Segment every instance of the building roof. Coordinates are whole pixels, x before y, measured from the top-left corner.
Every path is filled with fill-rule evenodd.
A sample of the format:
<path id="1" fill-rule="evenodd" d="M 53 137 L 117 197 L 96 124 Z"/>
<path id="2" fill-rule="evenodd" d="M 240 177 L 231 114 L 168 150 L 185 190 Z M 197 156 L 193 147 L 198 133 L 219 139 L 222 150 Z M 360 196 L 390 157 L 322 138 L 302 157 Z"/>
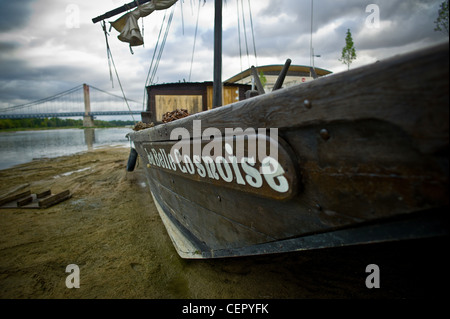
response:
<path id="1" fill-rule="evenodd" d="M 213 82 L 211 81 L 207 81 L 203 82 L 170 82 L 168 83 L 154 84 L 146 87 L 151 88 L 175 88 L 177 89 L 185 87 L 202 87 L 213 86 Z M 249 86 L 241 83 L 230 83 L 226 82 L 222 84 L 225 86 L 231 86 L 246 87 Z"/>
<path id="2" fill-rule="evenodd" d="M 299 83 L 313 80 L 310 71 L 311 68 L 308 66 L 296 65 L 291 65 L 287 74 L 285 81 L 285 86 L 288 86 Z M 268 65 L 264 66 L 256 67 L 258 74 L 262 71 L 267 80 L 265 88 L 271 89 L 275 83 L 284 65 Z M 228 83 L 245 84 L 252 84 L 252 78 L 251 69 L 248 69 L 224 81 Z M 332 73 L 333 72 L 324 69 L 318 68 L 313 68 L 318 76 L 324 76 Z"/>
<path id="3" fill-rule="evenodd" d="M 310 76 L 310 66 L 295 65 L 291 65 L 288 72 L 288 76 Z M 278 76 L 284 66 L 285 65 L 267 65 L 265 66 L 260 66 L 255 68 L 260 72 L 263 72 L 265 76 L 270 75 L 274 75 Z M 233 83 L 238 82 L 248 77 L 251 77 L 251 69 L 248 69 L 240 73 L 239 73 L 224 82 Z M 333 73 L 327 70 L 315 67 L 315 70 L 318 76 L 322 76 L 327 75 Z"/>

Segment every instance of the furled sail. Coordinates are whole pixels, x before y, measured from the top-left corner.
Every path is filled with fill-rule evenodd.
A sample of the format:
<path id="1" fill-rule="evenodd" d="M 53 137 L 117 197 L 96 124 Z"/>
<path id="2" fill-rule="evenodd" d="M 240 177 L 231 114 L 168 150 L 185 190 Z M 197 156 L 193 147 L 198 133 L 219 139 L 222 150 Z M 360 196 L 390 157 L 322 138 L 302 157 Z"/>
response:
<path id="1" fill-rule="evenodd" d="M 110 24 L 120 33 L 118 37 L 119 40 L 130 44 L 130 46 L 136 46 L 143 45 L 144 42 L 137 22 L 139 18 L 144 17 L 150 15 L 153 11 L 158 10 L 164 10 L 169 8 L 179 0 L 152 0 L 151 2 L 138 6 L 138 8 L 124 15 L 115 21 Z"/>

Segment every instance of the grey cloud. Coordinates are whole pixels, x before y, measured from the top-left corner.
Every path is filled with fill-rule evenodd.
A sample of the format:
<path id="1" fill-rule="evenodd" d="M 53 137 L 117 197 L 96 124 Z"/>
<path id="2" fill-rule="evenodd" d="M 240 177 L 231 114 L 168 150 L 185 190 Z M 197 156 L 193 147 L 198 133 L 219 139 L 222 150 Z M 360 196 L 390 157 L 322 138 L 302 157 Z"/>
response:
<path id="1" fill-rule="evenodd" d="M 0 0 L 0 29 L 2 32 L 12 30 L 22 26 L 26 24 L 32 12 L 31 5 L 36 0 L 26 0 L 16 1 L 4 0 Z"/>
<path id="2" fill-rule="evenodd" d="M 12 31 L 11 26 L 34 37 L 28 38 L 26 44 L 0 38 L 0 100 L 17 98 L 35 100 L 69 89 L 84 82 L 105 90 L 119 92 L 119 87 L 114 77 L 114 91 L 110 81 L 104 36 L 99 25 L 91 24 L 90 19 L 82 19 L 79 29 L 62 28 L 51 30 L 45 24 L 23 29 L 31 15 L 31 4 L 39 0 L 11 1 L 0 0 L 0 32 Z M 341 1 L 331 0 L 314 0 L 314 36 L 313 43 L 316 53 L 323 56 L 316 61 L 316 65 L 331 70 L 340 64 L 337 60 L 344 45 L 346 29 L 351 29 L 357 52 L 377 59 L 396 51 L 398 47 L 406 46 L 430 44 L 442 39 L 442 35 L 434 31 L 434 23 L 441 0 L 372 0 L 368 1 L 354 0 Z M 254 28 L 258 58 L 273 58 L 275 63 L 283 63 L 286 58 L 292 58 L 295 64 L 309 64 L 310 16 L 310 0 L 271 0 L 265 8 L 257 8 L 262 2 L 253 0 L 252 4 Z M 117 33 L 113 30 L 109 38 L 117 68 L 127 94 L 132 99 L 142 99 L 143 88 L 160 26 L 145 29 L 146 48 L 135 48 L 135 55 L 130 54 L 127 45 L 117 40 Z M 157 75 L 160 83 L 188 79 L 195 26 L 185 22 L 184 37 L 181 30 L 180 9 L 178 7 Z M 212 79 L 212 66 L 213 32 L 212 23 L 210 28 L 198 30 L 193 80 L 207 81 Z M 55 54 L 50 48 L 58 46 L 60 54 L 84 54 L 88 65 L 90 57 L 101 58 L 103 62 L 90 68 L 83 65 L 67 65 L 65 57 L 55 56 L 52 65 L 39 64 L 37 68 L 34 60 L 26 60 L 23 53 L 44 45 L 49 48 L 48 58 Z M 226 58 L 239 57 L 239 48 L 237 28 L 236 24 L 223 32 L 223 53 Z M 368 33 L 364 22 L 369 14 L 365 12 L 367 4 L 379 5 L 381 22 L 389 26 L 381 32 Z M 64 4 L 53 1 L 60 15 L 49 11 L 44 12 L 47 20 L 57 16 L 64 20 Z M 142 66 L 134 75 L 129 71 L 131 64 Z M 253 56 L 253 45 L 250 32 L 248 33 L 249 51 Z M 184 5 L 185 17 L 193 11 L 189 6 Z M 235 11 L 227 10 L 226 15 L 234 15 Z M 228 73 L 229 66 L 224 65 L 224 73 Z M 236 4 L 234 0 L 228 2 L 228 6 Z M 82 17 L 90 13 L 81 10 Z M 227 16 L 228 19 L 236 20 L 235 16 Z M 245 46 L 242 53 L 246 55 Z"/>

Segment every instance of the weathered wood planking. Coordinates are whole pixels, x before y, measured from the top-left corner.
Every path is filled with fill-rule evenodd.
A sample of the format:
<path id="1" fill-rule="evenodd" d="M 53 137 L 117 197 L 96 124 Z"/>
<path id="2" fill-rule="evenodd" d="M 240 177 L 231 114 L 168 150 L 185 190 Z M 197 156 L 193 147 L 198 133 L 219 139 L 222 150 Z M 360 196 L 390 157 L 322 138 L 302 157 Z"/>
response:
<path id="1" fill-rule="evenodd" d="M 40 208 L 47 208 L 63 201 L 70 198 L 71 196 L 70 192 L 71 191 L 67 190 L 54 195 L 47 194 L 48 197 L 39 200 L 38 204 Z"/>
<path id="2" fill-rule="evenodd" d="M 332 225 L 338 225 L 340 219 L 344 218 L 365 221 L 405 214 L 438 207 L 448 206 L 448 155 L 442 154 L 431 156 L 421 153 L 408 135 L 397 127 L 384 122 L 369 120 L 363 120 L 352 122 L 338 122 L 328 126 L 332 138 L 325 141 L 319 133 L 321 126 L 309 126 L 286 132 L 285 137 L 294 148 L 302 176 L 303 192 L 299 197 L 315 206 L 323 221 Z"/>
<path id="3" fill-rule="evenodd" d="M 209 250 L 236 249 L 240 247 L 340 230 L 379 221 L 445 209 L 448 205 L 448 45 L 440 45 L 357 69 L 247 100 L 136 133 L 130 134 L 145 164 L 150 164 L 142 147 L 147 143 L 167 143 L 174 128 L 184 128 L 194 136 L 194 120 L 201 120 L 202 130 L 211 127 L 218 128 L 224 136 L 226 128 L 278 128 L 280 137 L 292 150 L 291 158 L 300 181 L 300 190 L 286 200 L 266 198 L 218 183 L 207 183 L 153 167 L 146 168 L 153 194 L 166 213 L 178 221 L 197 243 L 204 242 Z"/>
<path id="4" fill-rule="evenodd" d="M 195 140 L 199 150 L 194 150 L 195 146 L 190 141 L 176 142 L 148 142 L 135 145 L 139 153 L 146 154 L 146 161 L 148 168 L 165 170 L 173 174 L 204 183 L 213 184 L 219 184 L 224 187 L 231 187 L 243 192 L 255 194 L 262 197 L 267 197 L 280 200 L 286 200 L 295 196 L 298 188 L 299 178 L 295 163 L 293 161 L 293 152 L 281 138 L 274 140 L 267 136 L 254 134 L 256 135 L 248 136 L 248 140 L 241 136 L 233 138 L 216 138 L 214 142 L 216 146 L 220 146 L 222 160 L 225 161 L 229 154 L 233 159 L 233 164 L 228 162 L 220 164 L 214 160 L 206 149 L 210 141 Z M 257 153 L 260 144 L 266 145 L 260 151 L 266 156 L 268 150 L 276 152 L 276 159 L 272 158 L 273 162 L 282 169 L 276 174 L 260 174 L 262 163 L 258 160 L 251 166 L 247 157 L 257 158 Z M 256 144 L 253 151 L 251 146 L 252 140 Z M 181 155 L 180 151 L 185 151 L 189 154 Z M 203 149 L 202 154 L 193 154 L 199 151 Z M 282 183 L 282 179 L 285 187 L 280 187 Z M 178 157 L 179 164 L 174 159 Z M 255 179 L 259 179 L 258 184 Z"/>
<path id="5" fill-rule="evenodd" d="M 448 141 L 449 65 L 448 43 L 397 57 L 342 73 L 320 78 L 314 81 L 274 92 L 205 112 L 134 134 L 133 141 L 162 141 L 170 139 L 170 133 L 173 129 L 182 127 L 192 132 L 193 120 L 202 120 L 202 127 L 215 127 L 223 131 L 229 127 L 256 128 L 272 127 L 286 129 L 317 124 L 325 125 L 337 121 L 354 121 L 362 119 L 371 119 L 378 120 L 396 125 L 414 138 L 419 148 L 425 152 L 433 152 Z"/>
<path id="6" fill-rule="evenodd" d="M 225 222 L 234 224 L 231 229 L 239 228 L 248 232 L 252 232 L 254 237 L 260 240 L 262 239 L 271 240 L 290 237 L 300 233 L 305 234 L 319 231 L 330 226 L 322 223 L 316 210 L 309 207 L 308 203 L 290 202 L 280 202 L 245 194 L 235 190 L 213 185 L 203 188 L 199 188 L 196 182 L 158 170 L 152 170 L 148 172 L 151 177 L 151 182 L 156 184 L 152 191 L 166 195 L 167 191 L 161 192 L 161 189 L 169 190 L 176 198 L 176 202 L 183 203 L 174 205 L 172 201 L 163 199 L 167 207 L 171 207 L 181 222 L 186 221 L 185 227 L 191 230 L 201 238 L 206 235 L 199 235 L 200 233 L 207 232 L 219 227 L 225 227 Z M 236 232 L 235 237 L 230 239 L 230 245 L 242 240 Z M 203 217 L 202 223 L 197 222 Z M 206 216 L 197 216 L 202 213 Z M 194 221 L 192 216 L 196 216 Z"/>
<path id="7" fill-rule="evenodd" d="M 20 199 L 27 197 L 31 195 L 31 191 L 28 190 L 28 191 L 23 192 L 15 194 L 16 195 L 8 195 L 0 199 L 0 206 L 2 206 L 7 203 L 19 200 Z"/>
<path id="8" fill-rule="evenodd" d="M 164 114 L 171 112 L 177 109 L 185 109 L 191 114 L 201 112 L 203 107 L 202 102 L 202 95 L 155 95 L 155 108 L 157 116 L 157 121 L 162 122 Z"/>
<path id="9" fill-rule="evenodd" d="M 162 200 L 158 203 L 163 203 L 165 207 L 170 208 L 169 212 L 187 229 L 200 241 L 206 243 L 210 249 L 233 248 L 245 246 L 274 240 L 275 239 L 260 233 L 246 226 L 226 218 L 218 214 L 214 211 L 206 208 L 176 193 L 165 187 L 156 184 L 159 189 L 159 195 Z"/>
<path id="10" fill-rule="evenodd" d="M 425 166 L 433 164 L 429 159 L 415 155 L 417 151 L 408 144 L 408 138 L 400 135 L 394 138 L 397 133 L 377 123 L 363 122 L 353 126 L 346 123 L 332 127 L 335 137 L 328 142 L 323 141 L 315 126 L 289 131 L 288 138 L 296 145 L 297 155 L 302 171 L 303 190 L 291 201 L 274 201 L 217 185 L 200 186 L 197 181 L 192 180 L 154 168 L 149 169 L 150 179 L 158 182 L 161 186 L 154 189 L 157 193 L 162 186 L 177 195 L 177 201 L 184 201 L 190 205 L 176 205 L 183 212 L 183 220 L 189 220 L 192 212 L 198 213 L 192 203 L 209 210 L 209 223 L 197 223 L 192 221 L 188 224 L 198 232 L 207 231 L 213 228 L 212 216 L 217 216 L 216 223 L 220 225 L 219 219 L 223 218 L 276 239 L 308 234 L 360 224 L 375 220 L 413 213 L 432 208 L 448 205 L 447 176 L 438 174 L 439 170 L 435 167 L 430 173 Z M 373 125 L 381 130 L 375 141 L 368 141 L 364 134 L 369 134 Z"/>
<path id="11" fill-rule="evenodd" d="M 0 200 L 0 208 L 3 209 L 13 208 L 42 209 L 50 207 L 68 199 L 72 196 L 69 190 L 64 191 L 56 194 L 52 194 L 50 189 L 40 193 L 35 194 L 31 194 L 31 191 L 23 192 L 15 195 L 9 196 Z"/>

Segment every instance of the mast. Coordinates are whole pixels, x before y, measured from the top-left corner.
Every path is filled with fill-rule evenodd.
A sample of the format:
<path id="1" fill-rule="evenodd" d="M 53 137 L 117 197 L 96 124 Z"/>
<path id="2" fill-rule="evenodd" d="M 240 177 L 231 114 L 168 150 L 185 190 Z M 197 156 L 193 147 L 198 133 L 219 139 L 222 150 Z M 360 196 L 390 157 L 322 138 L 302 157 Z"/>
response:
<path id="1" fill-rule="evenodd" d="M 213 108 L 216 108 L 222 106 L 222 0 L 215 0 L 215 14 L 214 37 L 214 73 L 213 96 Z"/>
<path id="2" fill-rule="evenodd" d="M 311 23 L 310 46 L 310 66 L 314 65 L 313 64 L 313 58 L 314 60 L 313 53 L 314 55 L 313 50 L 313 11 L 314 5 L 313 1 L 315 0 L 311 0 Z M 312 76 L 311 73 L 310 76 Z"/>
<path id="3" fill-rule="evenodd" d="M 139 5 L 144 4 L 151 1 L 152 0 L 134 0 L 134 2 L 131 2 L 120 7 L 110 11 L 102 15 L 92 19 L 93 23 L 96 23 L 103 20 L 119 14 L 125 12 L 134 8 L 138 6 Z"/>
<path id="4" fill-rule="evenodd" d="M 222 12 L 223 0 L 215 0 L 215 13 L 214 36 L 214 54 L 213 97 L 213 108 L 221 107 L 223 103 L 222 90 L 223 90 L 222 85 Z M 129 10 L 139 5 L 152 1 L 150 0 L 136 0 L 133 2 L 131 2 L 120 7 L 110 11 L 102 15 L 92 19 L 93 23 L 96 23 L 103 20 Z"/>

